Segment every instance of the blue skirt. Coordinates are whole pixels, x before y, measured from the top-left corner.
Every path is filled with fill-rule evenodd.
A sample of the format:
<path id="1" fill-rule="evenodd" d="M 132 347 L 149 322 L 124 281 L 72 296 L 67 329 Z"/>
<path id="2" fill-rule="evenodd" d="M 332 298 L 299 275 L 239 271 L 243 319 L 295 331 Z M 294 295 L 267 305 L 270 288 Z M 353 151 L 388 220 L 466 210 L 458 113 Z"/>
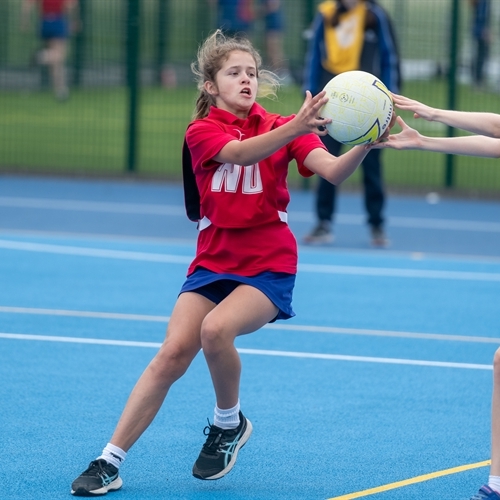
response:
<path id="1" fill-rule="evenodd" d="M 277 315 L 271 322 L 281 319 L 286 320 L 296 315 L 291 307 L 293 291 L 295 280 L 295 275 L 286 273 L 268 272 L 264 272 L 257 275 L 249 277 L 232 274 L 218 274 L 203 268 L 198 268 L 195 272 L 188 276 L 180 291 L 179 295 L 185 292 L 195 292 L 204 296 L 213 302 L 218 304 L 230 294 L 240 284 L 246 284 L 258 289 L 268 297 L 279 310 Z"/>
<path id="2" fill-rule="evenodd" d="M 68 23 L 65 17 L 57 16 L 43 19 L 41 25 L 40 34 L 41 38 L 45 40 L 54 39 L 64 39 L 68 38 L 69 34 L 69 30 Z"/>

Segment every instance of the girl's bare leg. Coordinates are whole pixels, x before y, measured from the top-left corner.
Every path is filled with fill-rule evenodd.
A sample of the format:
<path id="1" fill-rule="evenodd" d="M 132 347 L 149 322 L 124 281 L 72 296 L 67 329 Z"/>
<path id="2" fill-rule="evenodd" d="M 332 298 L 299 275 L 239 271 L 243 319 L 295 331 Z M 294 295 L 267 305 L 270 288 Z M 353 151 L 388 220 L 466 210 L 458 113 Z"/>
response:
<path id="1" fill-rule="evenodd" d="M 68 88 L 65 65 L 67 49 L 67 39 L 50 39 L 47 44 L 47 48 L 42 51 L 41 62 L 49 66 L 52 80 L 53 88 L 56 96 L 61 97 L 67 96 Z"/>
<path id="2" fill-rule="evenodd" d="M 130 396 L 110 442 L 125 451 L 129 450 L 150 424 L 161 407 L 168 392 L 173 383 L 183 375 L 198 352 L 201 346 L 200 339 L 200 328 L 204 318 L 216 305 L 199 294 L 187 292 L 180 295 L 172 313 L 165 340 L 159 351 L 139 379 Z"/>
<path id="3" fill-rule="evenodd" d="M 202 322 L 201 331 L 201 342 L 203 350 L 211 375 L 216 395 L 217 406 L 222 409 L 232 408 L 238 403 L 241 368 L 239 355 L 234 345 L 234 339 L 239 335 L 250 333 L 262 327 L 275 317 L 278 311 L 277 307 L 260 291 L 253 287 L 246 285 L 240 285 L 224 300 L 208 314 Z"/>
<path id="4" fill-rule="evenodd" d="M 491 465 L 490 474 L 494 476 L 500 476 L 500 348 L 495 352 L 494 359 L 493 390 L 492 403 L 491 426 Z"/>

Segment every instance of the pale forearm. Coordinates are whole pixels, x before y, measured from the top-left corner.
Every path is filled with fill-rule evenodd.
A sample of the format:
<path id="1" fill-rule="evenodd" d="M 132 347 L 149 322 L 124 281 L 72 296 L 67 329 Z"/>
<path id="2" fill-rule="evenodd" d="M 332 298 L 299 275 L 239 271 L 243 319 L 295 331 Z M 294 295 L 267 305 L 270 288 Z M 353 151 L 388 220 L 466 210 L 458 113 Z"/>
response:
<path id="1" fill-rule="evenodd" d="M 313 132 L 319 135 L 326 135 L 325 127 L 332 119 L 318 118 L 318 110 L 328 101 L 324 91 L 313 97 L 308 90 L 303 105 L 295 117 L 283 125 L 263 134 L 246 139 L 229 141 L 214 158 L 217 162 L 244 165 L 252 165 L 270 156 L 297 137 Z"/>
<path id="2" fill-rule="evenodd" d="M 484 112 L 473 112 L 450 110 L 434 108 L 420 102 L 401 95 L 393 94 L 395 104 L 398 109 L 413 112 L 415 117 L 431 121 L 439 122 L 452 127 L 461 129 L 476 134 L 491 137 L 500 138 L 500 115 Z"/>
<path id="3" fill-rule="evenodd" d="M 241 165 L 252 165 L 257 163 L 268 157 L 302 134 L 294 125 L 293 120 L 284 125 L 264 134 L 250 138 L 239 141 L 237 140 L 229 142 L 214 158 L 217 162 L 224 163 L 229 163 Z"/>
<path id="4" fill-rule="evenodd" d="M 440 153 L 473 156 L 495 158 L 500 158 L 500 140 L 483 136 L 474 136 L 445 138 L 441 138 L 421 136 L 419 144 L 413 149 L 438 152 Z"/>
<path id="5" fill-rule="evenodd" d="M 500 115 L 492 113 L 480 112 L 469 112 L 435 109 L 433 120 L 446 124 L 446 125 L 468 131 L 472 133 L 483 135 L 490 137 L 500 138 Z"/>
<path id="6" fill-rule="evenodd" d="M 76 20 L 78 16 L 78 1 L 76 0 L 68 0 L 65 5 L 65 11 L 69 18 L 73 20 Z"/>

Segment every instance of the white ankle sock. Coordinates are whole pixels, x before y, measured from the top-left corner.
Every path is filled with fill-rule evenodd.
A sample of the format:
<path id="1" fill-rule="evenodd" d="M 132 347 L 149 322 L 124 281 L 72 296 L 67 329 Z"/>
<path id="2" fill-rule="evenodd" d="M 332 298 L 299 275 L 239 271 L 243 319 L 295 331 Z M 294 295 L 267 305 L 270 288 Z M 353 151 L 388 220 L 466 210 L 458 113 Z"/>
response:
<path id="1" fill-rule="evenodd" d="M 113 465 L 117 468 L 122 464 L 126 457 L 127 453 L 120 448 L 110 443 L 108 443 L 104 449 L 102 453 L 97 459 L 103 459 L 107 462 Z"/>
<path id="2" fill-rule="evenodd" d="M 489 478 L 488 482 L 488 486 L 497 492 L 500 492 L 500 476 L 496 476 L 490 475 Z"/>
<path id="3" fill-rule="evenodd" d="M 240 422 L 239 415 L 240 406 L 240 402 L 238 399 L 238 403 L 232 408 L 228 409 L 221 409 L 216 405 L 214 412 L 214 425 L 223 429 L 232 429 L 237 428 Z"/>

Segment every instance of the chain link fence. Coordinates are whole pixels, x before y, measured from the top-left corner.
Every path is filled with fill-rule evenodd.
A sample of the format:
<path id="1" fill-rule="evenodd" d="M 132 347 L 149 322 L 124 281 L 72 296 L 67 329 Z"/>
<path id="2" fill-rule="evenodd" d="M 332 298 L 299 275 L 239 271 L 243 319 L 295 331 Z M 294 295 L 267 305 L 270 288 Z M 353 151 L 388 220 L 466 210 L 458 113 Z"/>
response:
<path id="1" fill-rule="evenodd" d="M 40 43 L 37 31 L 37 17 L 34 11 L 26 29 L 21 29 L 22 0 L 1 0 L 0 5 L 0 171 L 154 178 L 181 181 L 181 147 L 185 129 L 191 118 L 197 94 L 190 69 L 199 43 L 216 28 L 216 5 L 209 0 L 79 0 L 80 27 L 71 37 L 66 67 L 71 97 L 63 103 L 54 98 L 46 68 L 35 63 Z M 478 89 L 472 82 L 471 71 L 474 61 L 470 3 L 458 0 L 378 0 L 394 20 L 402 61 L 404 94 L 434 106 L 470 110 L 500 112 L 500 6 L 492 2 L 491 43 L 484 85 Z M 496 160 L 462 157 L 448 157 L 433 153 L 384 151 L 385 182 L 390 190 L 447 190 L 452 193 L 500 197 L 500 166 Z M 285 65 L 288 71 L 278 101 L 262 101 L 267 110 L 288 115 L 298 111 L 303 99 L 301 84 L 307 33 L 318 2 L 311 0 L 282 0 L 285 19 L 284 38 Z M 264 23 L 256 1 L 255 18 L 250 36 L 269 66 L 264 39 Z M 408 122 L 426 134 L 441 135 L 457 133 L 437 124 L 412 120 L 411 116 L 403 115 Z M 360 180 L 355 174 L 346 184 L 355 188 Z M 292 175 L 290 183 L 300 182 Z"/>

